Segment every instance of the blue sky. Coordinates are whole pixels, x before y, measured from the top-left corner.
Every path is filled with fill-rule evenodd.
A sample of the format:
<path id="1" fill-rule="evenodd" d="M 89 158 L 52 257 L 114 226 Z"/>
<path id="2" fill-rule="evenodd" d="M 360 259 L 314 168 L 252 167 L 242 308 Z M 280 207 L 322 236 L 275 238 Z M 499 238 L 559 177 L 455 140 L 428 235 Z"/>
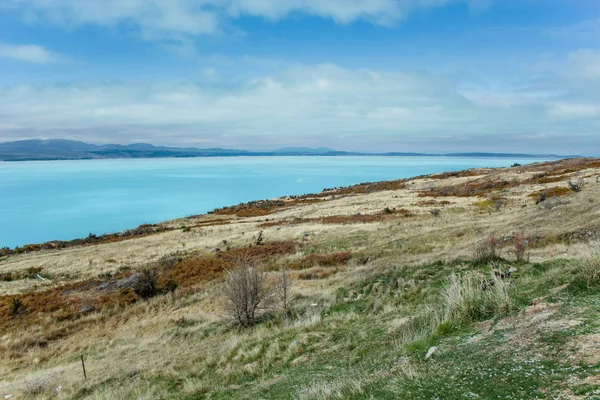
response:
<path id="1" fill-rule="evenodd" d="M 264 149 L 288 146 L 325 146 L 347 150 L 444 152 L 449 151 L 476 151 L 599 155 L 600 149 L 600 1 L 590 0 L 0 0 L 0 141 L 34 138 L 64 138 L 99 143 L 149 142 L 162 145 Z"/>

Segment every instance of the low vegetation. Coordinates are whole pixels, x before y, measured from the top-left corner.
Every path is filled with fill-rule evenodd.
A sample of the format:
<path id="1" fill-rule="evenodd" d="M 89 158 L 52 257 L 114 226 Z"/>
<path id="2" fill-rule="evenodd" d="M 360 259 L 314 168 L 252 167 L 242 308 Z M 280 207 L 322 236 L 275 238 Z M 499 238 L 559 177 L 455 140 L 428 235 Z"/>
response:
<path id="1" fill-rule="evenodd" d="M 498 170 L 473 170 L 415 179 L 329 190 L 319 195 L 256 203 L 218 212 L 206 220 L 199 216 L 162 224 L 166 230 L 122 241 L 4 256 L 0 261 L 2 293 L 0 299 L 0 398 L 149 399 L 228 399 L 459 399 L 600 398 L 597 306 L 600 292 L 600 260 L 595 229 L 600 222 L 594 201 L 600 191 L 593 178 L 600 175 L 594 160 L 566 161 Z M 538 195 L 555 187 L 569 191 L 556 198 L 569 200 L 550 207 L 535 205 Z M 588 182 L 580 192 L 570 189 L 568 180 L 580 177 Z M 83 378 L 81 356 L 85 357 L 87 379 Z M 484 188 L 486 173 L 491 184 Z"/>

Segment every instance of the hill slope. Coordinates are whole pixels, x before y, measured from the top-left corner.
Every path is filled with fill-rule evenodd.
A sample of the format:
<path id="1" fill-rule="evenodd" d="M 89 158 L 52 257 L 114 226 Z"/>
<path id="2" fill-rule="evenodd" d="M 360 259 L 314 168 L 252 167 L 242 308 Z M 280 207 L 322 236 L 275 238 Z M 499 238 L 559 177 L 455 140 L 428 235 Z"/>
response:
<path id="1" fill-rule="evenodd" d="M 598 367 L 600 360 L 600 329 L 596 312 L 600 299 L 600 259 L 593 253 L 600 235 L 600 215 L 598 211 L 600 160 L 580 159 L 502 169 L 480 169 L 398 181 L 364 184 L 305 196 L 250 203 L 161 224 L 129 235 L 105 237 L 72 244 L 33 246 L 0 256 L 0 395 L 17 397 L 190 399 L 203 398 L 335 399 L 594 398 L 600 391 Z M 286 268 L 294 283 L 287 315 L 274 307 L 272 317 L 247 330 L 234 327 L 224 307 L 224 272 L 241 258 L 262 264 L 274 283 Z M 157 295 L 144 300 L 132 279 L 141 270 L 155 271 Z M 88 380 L 83 379 L 80 355 L 85 357 Z M 515 249 L 525 248 L 524 260 L 517 262 Z"/>

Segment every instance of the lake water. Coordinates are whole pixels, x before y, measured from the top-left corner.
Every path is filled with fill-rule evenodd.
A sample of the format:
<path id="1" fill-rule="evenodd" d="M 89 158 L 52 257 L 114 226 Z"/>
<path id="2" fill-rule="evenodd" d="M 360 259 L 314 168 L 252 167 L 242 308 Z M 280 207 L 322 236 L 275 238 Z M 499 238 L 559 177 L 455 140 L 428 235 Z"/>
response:
<path id="1" fill-rule="evenodd" d="M 68 240 L 86 236 L 90 233 L 103 234 L 133 228 L 144 223 L 153 223 L 206 212 L 216 208 L 254 200 L 316 192 L 325 188 L 351 185 L 368 181 L 387 180 L 478 167 L 492 167 L 509 166 L 515 162 L 523 164 L 540 160 L 495 158 L 407 157 L 232 157 L 224 158 L 97 160 L 0 163 L 0 247 L 12 247 L 54 240 Z"/>

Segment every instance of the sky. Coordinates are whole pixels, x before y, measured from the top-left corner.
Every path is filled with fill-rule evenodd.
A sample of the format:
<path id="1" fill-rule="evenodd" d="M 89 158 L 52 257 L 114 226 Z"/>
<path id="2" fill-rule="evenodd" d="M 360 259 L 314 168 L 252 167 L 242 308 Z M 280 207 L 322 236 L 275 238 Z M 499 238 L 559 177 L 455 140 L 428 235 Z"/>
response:
<path id="1" fill-rule="evenodd" d="M 218 147 L 261 150 L 292 146 L 329 147 L 341 150 L 372 151 L 463 152 L 471 151 L 600 155 L 600 1 L 592 0 L 0 0 L 0 141 L 61 138 L 97 143 L 148 143 L 173 146 Z"/>

